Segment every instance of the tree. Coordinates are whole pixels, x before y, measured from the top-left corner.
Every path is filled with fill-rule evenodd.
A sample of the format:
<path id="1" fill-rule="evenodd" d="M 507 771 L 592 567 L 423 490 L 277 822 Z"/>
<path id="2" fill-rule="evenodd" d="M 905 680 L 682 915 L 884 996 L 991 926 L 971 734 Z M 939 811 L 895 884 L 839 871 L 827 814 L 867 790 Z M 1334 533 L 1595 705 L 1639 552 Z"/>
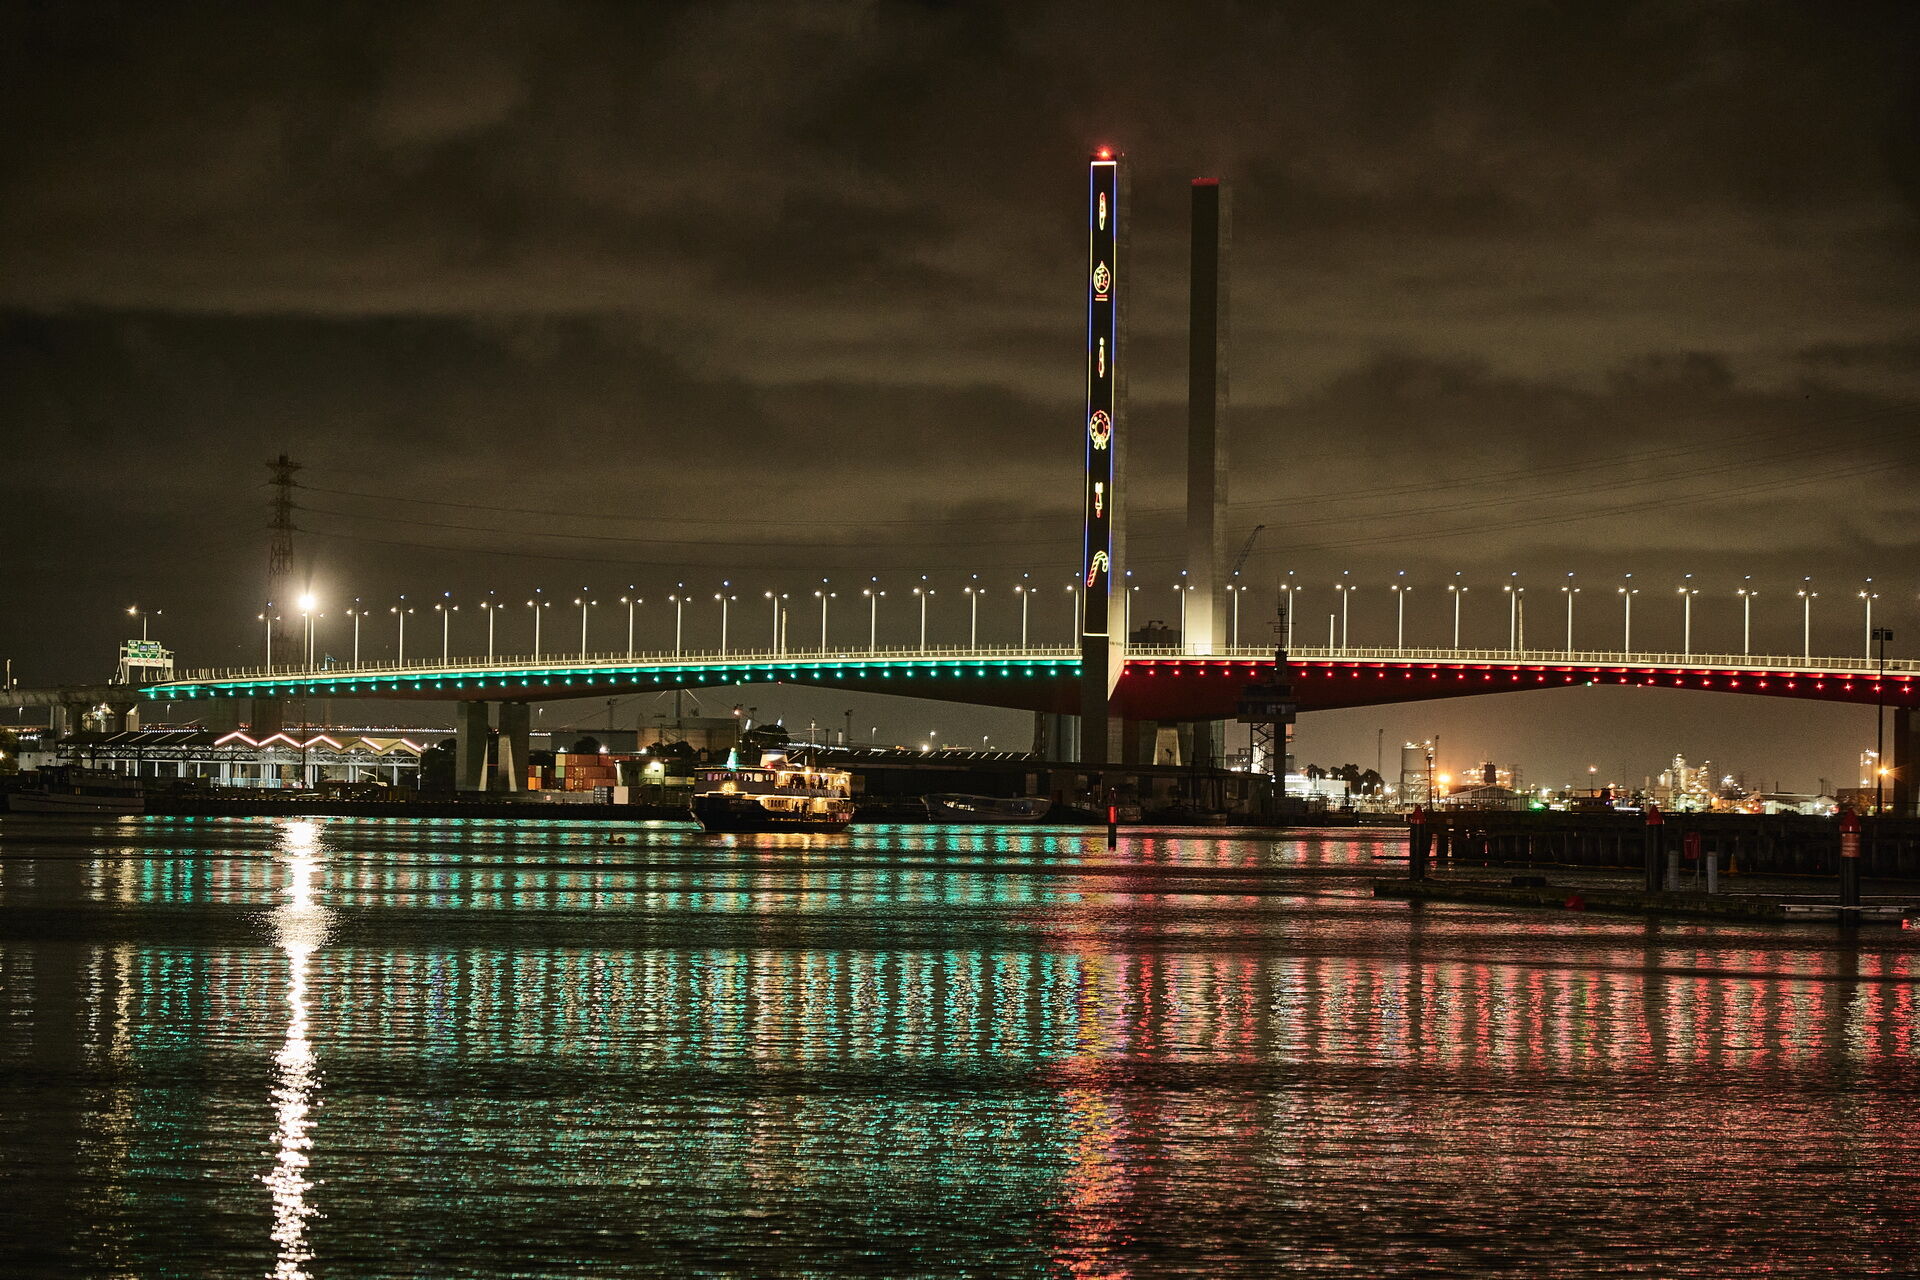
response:
<path id="1" fill-rule="evenodd" d="M 573 754 L 599 754 L 602 750 L 602 745 L 598 739 L 590 735 L 585 735 L 578 739 L 569 750 Z"/>

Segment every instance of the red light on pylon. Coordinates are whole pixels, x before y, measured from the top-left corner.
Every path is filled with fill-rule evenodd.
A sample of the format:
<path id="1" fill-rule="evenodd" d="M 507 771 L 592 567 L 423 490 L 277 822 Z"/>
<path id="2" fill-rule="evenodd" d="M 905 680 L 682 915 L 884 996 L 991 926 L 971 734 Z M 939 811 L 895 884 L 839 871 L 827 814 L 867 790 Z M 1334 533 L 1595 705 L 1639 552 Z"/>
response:
<path id="1" fill-rule="evenodd" d="M 1103 146 L 1096 150 L 1096 158 L 1102 160 L 1109 160 L 1113 158 L 1112 148 Z"/>

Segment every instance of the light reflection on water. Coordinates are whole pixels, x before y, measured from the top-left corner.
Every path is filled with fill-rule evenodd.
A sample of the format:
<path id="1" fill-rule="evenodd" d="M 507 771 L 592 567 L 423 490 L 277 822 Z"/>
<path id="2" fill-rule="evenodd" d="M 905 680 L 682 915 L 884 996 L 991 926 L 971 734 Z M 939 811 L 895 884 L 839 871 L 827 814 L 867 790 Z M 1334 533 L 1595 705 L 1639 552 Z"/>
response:
<path id="1" fill-rule="evenodd" d="M 91 827 L 7 819 L 0 827 L 0 1173 L 15 1213 L 0 1228 L 8 1274 L 274 1275 L 835 1273 L 1119 1276 L 1197 1273 L 1795 1274 L 1845 1256 L 1847 1272 L 1899 1269 L 1915 1245 L 1914 947 L 1909 936 L 1630 921 L 1376 903 L 1364 891 L 1386 836 L 1356 831 L 1285 843 L 1218 833 L 1138 833 L 1109 853 L 1100 834 L 906 828 L 761 839 L 567 822 L 153 820 Z"/>

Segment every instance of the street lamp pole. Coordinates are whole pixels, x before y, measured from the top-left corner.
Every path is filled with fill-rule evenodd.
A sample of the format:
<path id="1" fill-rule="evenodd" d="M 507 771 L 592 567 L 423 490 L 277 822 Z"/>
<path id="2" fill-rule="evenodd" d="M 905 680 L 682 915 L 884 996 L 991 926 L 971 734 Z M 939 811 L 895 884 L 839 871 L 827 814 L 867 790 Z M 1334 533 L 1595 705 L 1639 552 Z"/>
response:
<path id="1" fill-rule="evenodd" d="M 533 648 L 532 657 L 537 661 L 541 656 L 541 648 L 542 612 L 549 602 L 535 597 L 525 602 L 532 612 L 533 620 Z M 536 588 L 536 597 L 541 589 Z"/>
<path id="2" fill-rule="evenodd" d="M 1811 601 L 1819 595 L 1810 588 L 1810 577 L 1802 580 L 1809 584 L 1796 592 L 1803 602 L 1803 659 L 1810 659 L 1810 619 Z"/>
<path id="3" fill-rule="evenodd" d="M 863 590 L 863 594 L 869 599 L 869 653 L 877 652 L 877 601 L 885 592 L 877 588 L 877 578 L 869 580 L 875 584 Z"/>
<path id="4" fill-rule="evenodd" d="M 580 656 L 583 661 L 586 657 L 588 652 L 588 612 L 597 602 L 582 596 L 576 598 L 574 602 L 580 609 L 581 630 L 580 635 Z"/>
<path id="5" fill-rule="evenodd" d="M 1617 589 L 1623 601 L 1623 653 L 1630 655 L 1633 651 L 1631 641 L 1631 605 L 1633 596 L 1638 594 L 1638 589 L 1630 586 L 1622 586 Z"/>
<path id="6" fill-rule="evenodd" d="M 1404 609 L 1406 597 L 1412 588 L 1402 583 L 1391 584 L 1396 600 L 1396 650 L 1405 651 L 1404 634 Z"/>
<path id="7" fill-rule="evenodd" d="M 669 595 L 669 600 L 675 604 L 675 632 L 674 653 L 677 658 L 683 652 L 683 615 L 686 599 L 684 583 L 679 583 L 677 592 Z"/>
<path id="8" fill-rule="evenodd" d="M 1865 622 L 1864 630 L 1866 638 L 1865 652 L 1864 656 L 1871 660 L 1873 654 L 1873 634 L 1874 630 L 1872 622 L 1873 601 L 1878 598 L 1878 593 L 1872 591 L 1870 586 L 1872 579 L 1867 579 L 1869 586 L 1858 593 L 1864 604 Z"/>
<path id="9" fill-rule="evenodd" d="M 970 583 L 963 590 L 969 597 L 970 626 L 969 639 L 969 650 L 977 650 L 977 622 L 979 597 L 984 593 L 984 589 Z"/>
<path id="10" fill-rule="evenodd" d="M 1461 632 L 1461 613 L 1463 596 L 1471 588 L 1455 583 L 1446 587 L 1453 600 L 1452 648 L 1457 652 L 1460 648 Z"/>
<path id="11" fill-rule="evenodd" d="M 405 618 L 413 610 L 400 604 L 390 608 L 390 612 L 397 616 L 397 662 L 404 665 Z M 402 596 L 402 602 L 406 597 Z"/>
<path id="12" fill-rule="evenodd" d="M 928 588 L 914 587 L 913 594 L 919 598 L 919 650 L 925 653 L 927 646 L 926 642 L 927 626 L 927 607 L 928 599 L 933 593 L 933 589 Z"/>
<path id="13" fill-rule="evenodd" d="M 1691 608 L 1694 598 L 1698 593 L 1698 589 L 1684 584 L 1677 589 L 1683 601 L 1683 655 L 1691 657 Z M 1690 580 L 1692 575 L 1688 574 L 1684 576 Z"/>
<path id="14" fill-rule="evenodd" d="M 1575 597 L 1581 589 L 1572 583 L 1573 575 L 1570 571 L 1568 575 L 1569 582 L 1560 588 L 1566 597 L 1566 628 L 1564 652 L 1567 656 L 1571 656 L 1574 647 L 1573 642 L 1574 611 Z"/>
<path id="15" fill-rule="evenodd" d="M 826 653 L 828 648 L 828 633 L 827 629 L 828 609 L 828 601 L 837 594 L 823 589 L 816 589 L 813 594 L 820 602 L 820 642 L 819 649 L 822 654 Z"/>
<path id="16" fill-rule="evenodd" d="M 1743 656 L 1751 656 L 1751 610 L 1752 600 L 1759 593 L 1749 588 L 1743 587 L 1737 590 L 1737 595 L 1742 599 L 1743 617 Z"/>
<path id="17" fill-rule="evenodd" d="M 1024 652 L 1028 646 L 1028 624 L 1030 588 L 1023 583 L 1015 586 L 1014 591 L 1020 597 L 1021 609 L 1021 647 Z"/>
<path id="18" fill-rule="evenodd" d="M 1502 587 L 1509 596 L 1509 652 L 1515 652 L 1519 648 L 1519 614 L 1520 600 L 1525 588 L 1510 582 Z"/>
<path id="19" fill-rule="evenodd" d="M 636 596 L 622 596 L 620 601 L 627 606 L 627 642 L 626 647 L 627 657 L 631 660 L 635 652 L 635 614 L 636 606 L 645 602 Z"/>
<path id="20" fill-rule="evenodd" d="M 361 600 L 356 596 L 354 607 L 347 610 L 353 621 L 352 652 L 353 666 L 357 669 L 360 664 L 360 635 L 361 621 L 365 611 L 359 607 Z"/>
<path id="21" fill-rule="evenodd" d="M 442 665 L 447 664 L 450 660 L 450 629 L 451 613 L 457 610 L 457 606 L 453 606 L 446 602 L 436 602 L 435 611 L 441 614 L 443 623 L 442 648 Z"/>

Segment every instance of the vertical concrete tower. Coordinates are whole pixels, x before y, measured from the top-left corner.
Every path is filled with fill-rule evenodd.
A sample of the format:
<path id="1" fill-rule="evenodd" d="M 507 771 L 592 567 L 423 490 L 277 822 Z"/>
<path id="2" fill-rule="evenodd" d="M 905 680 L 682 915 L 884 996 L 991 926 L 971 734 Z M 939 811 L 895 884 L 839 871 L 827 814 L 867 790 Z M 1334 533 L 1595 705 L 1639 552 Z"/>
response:
<path id="1" fill-rule="evenodd" d="M 1182 645 L 1186 654 L 1211 654 L 1226 646 L 1225 519 L 1228 476 L 1223 420 L 1229 388 L 1220 353 L 1226 337 L 1228 289 L 1224 261 L 1230 230 L 1230 209 L 1225 188 L 1217 178 L 1194 179 L 1191 189 L 1189 389 L 1186 557 L 1188 587 Z"/>
<path id="2" fill-rule="evenodd" d="M 1111 696 L 1124 663 L 1123 585 L 1124 527 L 1121 500 L 1125 448 L 1122 291 L 1126 286 L 1121 267 L 1126 189 L 1119 156 L 1104 147 L 1091 156 L 1089 167 L 1086 386 L 1083 564 L 1079 591 L 1081 665 L 1080 758 L 1090 764 L 1114 763 L 1118 735 L 1110 731 Z"/>

